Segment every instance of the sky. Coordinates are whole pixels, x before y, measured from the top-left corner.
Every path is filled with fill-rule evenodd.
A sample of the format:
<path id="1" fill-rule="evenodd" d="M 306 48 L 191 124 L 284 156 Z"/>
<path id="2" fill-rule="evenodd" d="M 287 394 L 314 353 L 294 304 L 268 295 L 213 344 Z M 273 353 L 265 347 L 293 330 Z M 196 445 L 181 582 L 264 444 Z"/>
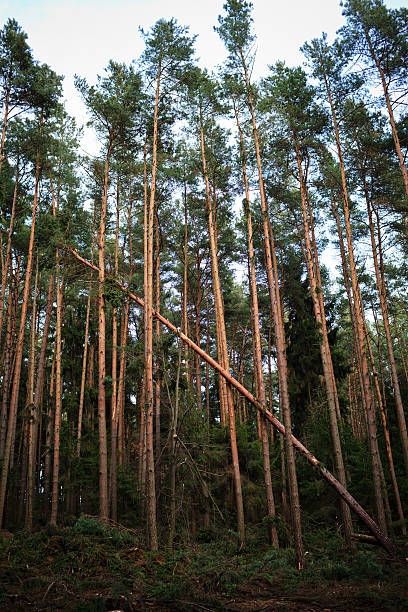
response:
<path id="1" fill-rule="evenodd" d="M 64 91 L 67 112 L 76 117 L 80 125 L 86 122 L 85 108 L 74 85 L 74 74 L 85 77 L 89 83 L 95 83 L 97 74 L 101 74 L 110 59 L 128 64 L 139 57 L 143 50 L 143 41 L 139 28 L 147 30 L 159 19 L 175 17 L 180 24 L 190 26 L 190 34 L 197 34 L 196 47 L 200 65 L 211 69 L 222 63 L 226 56 L 224 45 L 213 28 L 218 22 L 218 15 L 223 12 L 223 0 L 89 0 L 0 0 L 0 27 L 11 17 L 15 18 L 28 35 L 28 42 L 32 48 L 36 59 L 49 64 L 58 74 L 64 75 Z M 304 60 L 298 49 L 304 42 L 320 36 L 324 30 L 331 41 L 344 22 L 338 0 L 253 0 L 254 30 L 257 36 L 257 51 L 254 78 L 267 74 L 268 65 L 282 59 L 289 65 L 297 65 Z M 386 0 L 386 6 L 393 8 L 408 5 L 408 0 Z M 95 146 L 88 134 L 82 145 L 91 149 Z"/>

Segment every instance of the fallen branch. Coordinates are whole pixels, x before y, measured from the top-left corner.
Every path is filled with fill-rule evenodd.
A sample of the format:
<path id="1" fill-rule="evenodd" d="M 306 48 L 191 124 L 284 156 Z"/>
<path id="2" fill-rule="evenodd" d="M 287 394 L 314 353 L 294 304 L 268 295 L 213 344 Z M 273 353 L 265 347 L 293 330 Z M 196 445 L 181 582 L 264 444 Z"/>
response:
<path id="1" fill-rule="evenodd" d="M 377 539 L 373 536 L 366 534 L 352 533 L 351 537 L 352 537 L 353 540 L 361 541 L 367 543 L 378 545 L 379 543 Z"/>
<path id="2" fill-rule="evenodd" d="M 390 539 L 383 533 L 375 522 L 346 489 L 319 461 L 292 433 L 291 435 L 292 444 L 336 491 L 339 495 L 359 517 L 366 525 L 380 545 L 392 555 L 396 555 L 394 546 Z M 240 383 L 225 370 L 211 357 L 173 324 L 160 314 L 153 310 L 153 316 L 174 333 L 186 344 L 224 377 L 227 382 L 235 388 L 269 421 L 281 434 L 285 436 L 285 426 L 275 417 Z M 119 282 L 115 280 L 117 286 L 142 308 L 144 308 L 144 302 Z M 91 269 L 98 271 L 97 267 L 80 256 L 77 251 L 65 245 L 65 249 L 69 251 L 75 258 Z"/>

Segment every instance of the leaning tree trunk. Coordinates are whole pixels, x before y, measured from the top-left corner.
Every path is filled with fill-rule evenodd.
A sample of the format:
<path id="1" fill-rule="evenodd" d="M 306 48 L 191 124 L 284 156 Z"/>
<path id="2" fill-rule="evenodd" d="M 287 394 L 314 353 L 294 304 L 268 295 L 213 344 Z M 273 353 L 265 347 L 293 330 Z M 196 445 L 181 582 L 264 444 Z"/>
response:
<path id="1" fill-rule="evenodd" d="M 396 552 L 391 541 L 358 503 L 343 486 L 293 434 L 286 436 L 285 426 L 277 419 L 240 383 L 235 379 L 217 362 L 168 320 L 158 313 L 153 312 L 153 315 L 159 319 L 161 323 L 174 333 L 212 367 L 246 398 L 254 407 L 262 413 L 281 434 L 290 439 L 291 443 L 335 490 L 365 524 L 377 540 L 391 555 L 395 556 Z M 129 291 L 127 287 L 117 282 L 118 287 L 144 310 L 144 303 L 141 299 Z M 83 258 L 74 250 L 66 247 L 78 261 L 82 262 L 85 266 L 98 272 L 98 268 Z"/>

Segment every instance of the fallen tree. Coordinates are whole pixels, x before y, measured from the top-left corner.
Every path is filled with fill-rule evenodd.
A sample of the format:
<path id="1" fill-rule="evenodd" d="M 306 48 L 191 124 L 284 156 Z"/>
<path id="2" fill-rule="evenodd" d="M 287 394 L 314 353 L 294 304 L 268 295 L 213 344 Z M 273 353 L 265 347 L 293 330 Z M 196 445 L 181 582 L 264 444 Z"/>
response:
<path id="1" fill-rule="evenodd" d="M 390 539 L 382 532 L 376 523 L 347 490 L 292 433 L 291 440 L 296 450 L 303 455 L 316 471 L 336 490 L 339 495 L 366 525 L 380 545 L 394 557 L 396 553 L 394 546 Z M 239 391 L 281 434 L 285 436 L 285 426 L 264 406 L 240 383 L 226 371 L 211 357 L 173 324 L 159 313 L 153 311 L 153 315 L 164 325 L 173 332 L 205 361 L 223 376 L 227 382 Z M 76 250 L 64 244 L 64 248 L 86 267 L 98 272 L 98 267 L 81 257 Z M 111 278 L 115 285 L 142 308 L 144 308 L 144 302 L 134 294 L 130 292 L 124 285 L 115 279 Z"/>

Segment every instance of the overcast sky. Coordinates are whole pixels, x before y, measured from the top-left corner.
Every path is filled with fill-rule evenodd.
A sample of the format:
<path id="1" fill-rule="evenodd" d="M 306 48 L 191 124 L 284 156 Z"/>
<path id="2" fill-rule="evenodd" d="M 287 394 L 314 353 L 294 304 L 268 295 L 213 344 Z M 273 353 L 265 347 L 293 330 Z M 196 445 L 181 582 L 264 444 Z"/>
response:
<path id="1" fill-rule="evenodd" d="M 143 41 L 138 28 L 149 29 L 158 19 L 175 17 L 180 24 L 189 26 L 191 34 L 197 34 L 196 49 L 202 67 L 213 68 L 225 59 L 226 53 L 223 44 L 213 29 L 222 10 L 223 0 L 49 0 L 0 0 L 0 21 L 2 26 L 9 17 L 14 17 L 28 35 L 28 41 L 34 52 L 34 57 L 41 62 L 46 62 L 59 74 L 64 75 L 64 89 L 67 111 L 77 117 L 79 123 L 86 121 L 84 108 L 74 85 L 74 73 L 86 78 L 90 83 L 94 83 L 97 74 L 101 74 L 109 59 L 129 63 L 140 56 L 143 49 Z M 338 0 L 254 0 L 254 30 L 257 36 L 257 56 L 254 77 L 266 74 L 268 65 L 282 59 L 289 65 L 296 65 L 304 60 L 298 49 L 305 41 L 320 36 L 324 30 L 332 41 L 336 31 L 344 22 Z M 408 6 L 408 0 L 387 0 L 386 5 L 390 7 Z"/>

